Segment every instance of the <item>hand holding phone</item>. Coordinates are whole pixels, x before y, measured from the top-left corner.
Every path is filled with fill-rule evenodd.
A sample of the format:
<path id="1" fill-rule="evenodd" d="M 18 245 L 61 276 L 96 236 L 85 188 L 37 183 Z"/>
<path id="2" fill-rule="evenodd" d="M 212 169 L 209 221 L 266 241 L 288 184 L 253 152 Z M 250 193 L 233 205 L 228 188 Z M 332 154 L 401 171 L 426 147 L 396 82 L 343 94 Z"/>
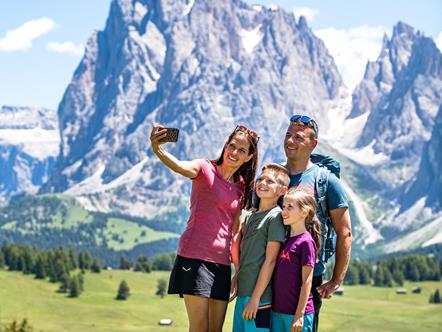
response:
<path id="1" fill-rule="evenodd" d="M 161 128 L 161 130 L 166 129 L 166 136 L 163 138 L 158 141 L 162 143 L 165 142 L 177 142 L 179 134 L 179 129 L 177 128 Z"/>

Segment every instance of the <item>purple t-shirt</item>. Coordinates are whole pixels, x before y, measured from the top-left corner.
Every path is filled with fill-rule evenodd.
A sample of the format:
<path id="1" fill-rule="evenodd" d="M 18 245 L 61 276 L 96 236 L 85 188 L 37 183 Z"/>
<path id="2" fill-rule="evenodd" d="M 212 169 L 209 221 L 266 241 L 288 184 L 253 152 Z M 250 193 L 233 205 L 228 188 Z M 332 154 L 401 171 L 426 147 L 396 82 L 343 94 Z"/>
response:
<path id="1" fill-rule="evenodd" d="M 302 266 L 315 266 L 316 254 L 316 246 L 314 240 L 309 232 L 305 232 L 289 238 L 284 243 L 283 248 L 278 257 L 273 276 L 273 311 L 280 313 L 294 315 L 296 311 L 299 299 L 302 283 Z M 314 313 L 313 299 L 310 293 L 306 306 L 305 315 Z"/>
<path id="2" fill-rule="evenodd" d="M 200 166 L 200 170 L 198 174 L 192 181 L 192 189 L 190 201 L 190 214 L 186 228 L 180 239 L 178 247 L 178 255 L 188 258 L 193 258 L 220 264 L 230 265 L 230 253 L 232 238 L 232 230 L 235 216 L 241 208 L 241 200 L 244 194 L 244 187 L 242 179 L 235 183 L 231 183 L 223 179 L 221 175 L 217 170 L 216 166 L 210 160 L 197 160 Z"/>

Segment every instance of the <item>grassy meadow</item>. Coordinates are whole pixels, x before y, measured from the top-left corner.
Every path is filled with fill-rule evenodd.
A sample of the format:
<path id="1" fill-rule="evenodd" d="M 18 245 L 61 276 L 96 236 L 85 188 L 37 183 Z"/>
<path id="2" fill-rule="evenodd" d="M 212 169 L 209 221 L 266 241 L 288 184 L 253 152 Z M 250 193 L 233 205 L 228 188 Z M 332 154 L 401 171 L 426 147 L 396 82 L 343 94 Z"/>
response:
<path id="1" fill-rule="evenodd" d="M 57 293 L 58 284 L 52 284 L 47 281 L 36 280 L 30 275 L 0 270 L 0 323 L 5 324 L 15 319 L 20 320 L 26 317 L 36 332 L 127 332 L 150 331 L 187 331 L 187 320 L 183 301 L 176 296 L 167 296 L 162 299 L 155 295 L 157 288 L 157 279 L 168 278 L 168 272 L 156 272 L 146 274 L 115 270 L 111 271 L 103 271 L 99 274 L 86 273 L 85 278 L 85 289 L 79 298 L 72 299 L 63 294 Z M 369 286 L 345 286 L 345 296 L 335 296 L 324 304 L 320 322 L 321 332 L 332 331 L 404 331 L 408 330 L 423 331 L 442 331 L 442 305 L 429 304 L 428 300 L 431 292 L 438 288 L 442 291 L 442 282 L 418 282 L 404 284 L 408 291 L 408 295 L 397 295 L 394 288 L 377 288 Z M 127 281 L 132 294 L 127 301 L 114 301 L 119 284 L 122 279 Z M 231 331 L 233 311 L 233 304 L 229 306 L 224 331 Z M 171 318 L 174 325 L 167 327 L 159 326 L 158 321 L 163 318 Z M 422 294 L 410 294 L 413 286 L 421 286 Z"/>

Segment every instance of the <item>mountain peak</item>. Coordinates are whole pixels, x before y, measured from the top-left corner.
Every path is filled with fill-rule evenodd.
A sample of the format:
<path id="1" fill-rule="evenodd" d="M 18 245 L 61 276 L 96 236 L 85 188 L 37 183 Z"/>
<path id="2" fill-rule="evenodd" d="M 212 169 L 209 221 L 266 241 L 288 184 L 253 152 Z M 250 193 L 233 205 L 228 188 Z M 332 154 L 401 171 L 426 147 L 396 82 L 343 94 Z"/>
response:
<path id="1" fill-rule="evenodd" d="M 399 21 L 393 28 L 393 35 L 392 37 L 393 39 L 398 36 L 402 36 L 405 35 L 409 37 L 409 38 L 413 38 L 415 36 L 414 29 L 413 27 L 401 21 Z"/>
<path id="2" fill-rule="evenodd" d="M 300 29 L 304 29 L 308 27 L 307 20 L 305 16 L 301 15 L 299 18 L 298 23 L 298 25 Z"/>

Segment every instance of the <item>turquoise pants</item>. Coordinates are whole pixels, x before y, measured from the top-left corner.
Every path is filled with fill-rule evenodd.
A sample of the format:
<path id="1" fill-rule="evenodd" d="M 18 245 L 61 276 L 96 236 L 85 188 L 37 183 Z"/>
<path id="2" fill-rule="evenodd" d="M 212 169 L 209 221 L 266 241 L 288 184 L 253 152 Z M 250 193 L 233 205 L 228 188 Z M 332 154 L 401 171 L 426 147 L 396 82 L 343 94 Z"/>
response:
<path id="1" fill-rule="evenodd" d="M 242 314 L 246 305 L 250 299 L 250 296 L 237 296 L 234 312 L 233 327 L 233 332 L 254 332 L 252 331 L 261 332 L 270 332 L 271 314 L 271 302 L 264 302 L 260 301 L 257 314 L 256 319 L 249 320 L 245 320 L 242 318 Z"/>
<path id="2" fill-rule="evenodd" d="M 272 311 L 272 331 L 283 332 L 291 332 L 291 327 L 293 324 L 294 315 L 285 314 L 279 313 Z M 314 313 L 303 316 L 304 320 L 302 332 L 313 332 L 313 327 Z"/>

